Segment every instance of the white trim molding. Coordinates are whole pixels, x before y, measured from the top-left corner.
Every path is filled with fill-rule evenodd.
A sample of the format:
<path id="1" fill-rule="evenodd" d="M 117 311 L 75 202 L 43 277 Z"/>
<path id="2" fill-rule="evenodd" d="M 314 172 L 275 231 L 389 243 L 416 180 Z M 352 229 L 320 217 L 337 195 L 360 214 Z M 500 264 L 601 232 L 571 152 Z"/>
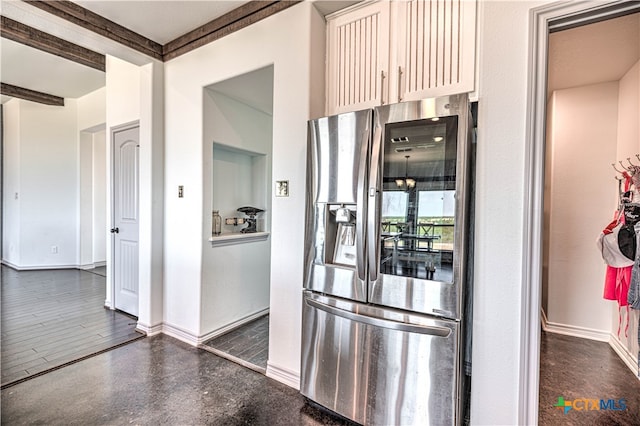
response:
<path id="1" fill-rule="evenodd" d="M 528 241 L 523 250 L 521 323 L 523 328 L 520 343 L 520 377 L 518 401 L 518 424 L 537 424 L 538 414 L 541 288 L 542 278 L 542 247 L 544 174 L 548 48 L 549 27 L 561 19 L 568 20 L 579 15 L 583 24 L 599 19 L 604 19 L 628 8 L 629 2 L 619 1 L 561 1 L 531 9 L 529 24 L 529 52 L 526 143 L 524 154 L 524 174 L 523 241 Z"/>
<path id="2" fill-rule="evenodd" d="M 543 309 L 541 309 L 540 312 L 542 329 L 546 332 L 554 333 L 592 340 L 594 340 L 608 343 L 610 339 L 610 331 L 594 329 L 559 323 L 549 322 Z"/>
<path id="3" fill-rule="evenodd" d="M 136 330 L 142 332 L 148 336 L 153 336 L 159 334 L 161 334 L 163 330 L 163 324 L 159 324 L 152 326 L 146 325 L 139 322 L 138 322 L 136 326 Z"/>
<path id="4" fill-rule="evenodd" d="M 106 261 L 102 261 L 100 262 L 96 262 L 88 264 L 78 266 L 78 269 L 85 270 L 89 270 L 94 269 L 100 267 L 105 267 L 106 265 Z"/>
<path id="5" fill-rule="evenodd" d="M 636 377 L 640 380 L 640 368 L 638 364 L 639 361 L 636 355 L 631 353 L 627 347 L 623 344 L 615 334 L 611 333 L 610 337 L 609 344 L 622 360 L 626 364 Z"/>
<path id="6" fill-rule="evenodd" d="M 199 344 L 198 336 L 194 334 L 187 330 L 181 328 L 177 326 L 166 323 L 162 323 L 162 333 L 186 343 L 197 348 Z"/>
<path id="7" fill-rule="evenodd" d="M 164 323 L 153 327 L 153 333 L 159 327 L 161 327 L 161 332 L 189 344 L 196 347 L 200 347 L 205 342 L 215 337 L 219 336 L 254 320 L 269 313 L 269 308 L 266 308 L 252 314 L 248 315 L 225 326 L 208 333 L 201 336 L 196 335 L 189 331 L 174 325 Z M 141 327 L 140 323 L 137 327 Z"/>
<path id="8" fill-rule="evenodd" d="M 603 342 L 609 343 L 610 339 L 610 331 L 592 329 L 564 324 L 559 323 L 547 322 L 543 328 L 547 332 L 559 334 L 581 338 Z"/>
<path id="9" fill-rule="evenodd" d="M 2 260 L 1 263 L 15 270 L 20 271 L 48 270 L 65 269 L 82 269 L 79 265 L 75 264 L 61 265 L 42 265 L 20 266 L 6 260 Z"/>
<path id="10" fill-rule="evenodd" d="M 298 390 L 300 389 L 300 376 L 299 372 L 295 372 L 286 368 L 275 365 L 268 361 L 267 365 L 266 376 Z"/>

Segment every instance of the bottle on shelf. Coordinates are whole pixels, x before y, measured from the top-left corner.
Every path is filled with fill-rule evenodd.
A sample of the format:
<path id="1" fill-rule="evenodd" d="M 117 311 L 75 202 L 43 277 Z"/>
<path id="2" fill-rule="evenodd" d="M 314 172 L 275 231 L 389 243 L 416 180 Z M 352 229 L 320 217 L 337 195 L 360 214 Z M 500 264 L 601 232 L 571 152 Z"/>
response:
<path id="1" fill-rule="evenodd" d="M 222 220 L 220 215 L 219 214 L 219 210 L 213 210 L 212 217 L 212 236 L 217 236 L 221 234 L 221 226 Z"/>

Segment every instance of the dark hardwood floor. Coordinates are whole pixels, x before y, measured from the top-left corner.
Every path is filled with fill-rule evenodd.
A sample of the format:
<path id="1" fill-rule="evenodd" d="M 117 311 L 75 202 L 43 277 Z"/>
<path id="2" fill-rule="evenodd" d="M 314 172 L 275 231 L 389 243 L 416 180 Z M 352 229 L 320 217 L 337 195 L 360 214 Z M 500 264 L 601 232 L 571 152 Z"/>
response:
<path id="1" fill-rule="evenodd" d="M 607 343 L 546 332 L 541 333 L 539 425 L 624 425 L 635 426 L 640 425 L 640 381 Z M 576 403 L 576 409 L 565 410 L 557 407 L 559 398 L 572 403 L 582 399 L 597 400 L 596 407 L 601 408 L 599 400 L 604 400 L 605 409 L 595 409 L 594 404 L 588 403 L 586 409 L 579 409 L 585 406 L 583 402 Z M 608 400 L 616 401 L 613 406 Z M 624 406 L 619 402 L 624 399 Z"/>
<path id="2" fill-rule="evenodd" d="M 17 271 L 2 265 L 1 286 L 1 382 L 3 388 L 29 378 L 145 336 L 135 331 L 136 319 L 121 313 L 104 308 L 105 296 L 105 278 L 101 275 L 79 270 Z"/>
<path id="3" fill-rule="evenodd" d="M 269 315 L 266 315 L 253 321 L 206 342 L 202 346 L 204 349 L 262 373 L 266 372 L 268 357 L 269 329 Z"/>

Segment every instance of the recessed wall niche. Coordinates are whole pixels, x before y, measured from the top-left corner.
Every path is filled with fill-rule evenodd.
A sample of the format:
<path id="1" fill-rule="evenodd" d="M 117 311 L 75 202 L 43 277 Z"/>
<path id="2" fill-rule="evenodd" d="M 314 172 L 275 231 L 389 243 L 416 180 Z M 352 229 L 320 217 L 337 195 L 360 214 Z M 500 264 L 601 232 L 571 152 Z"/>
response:
<path id="1" fill-rule="evenodd" d="M 240 207 L 247 206 L 257 207 L 266 211 L 257 216 L 257 230 L 261 232 L 268 231 L 266 219 L 269 215 L 267 191 L 269 179 L 268 175 L 267 154 L 240 149 L 213 142 L 212 187 L 212 210 L 218 210 L 222 220 L 222 235 L 234 232 L 239 232 L 245 225 L 234 226 L 225 224 L 225 219 L 232 218 L 247 218 L 244 214 L 236 210 Z"/>
<path id="2" fill-rule="evenodd" d="M 211 176 L 210 186 L 205 181 L 205 216 L 209 205 L 208 215 L 205 219 L 205 229 L 211 230 L 211 210 L 218 210 L 222 220 L 222 233 L 218 239 L 223 239 L 233 233 L 239 233 L 246 225 L 233 226 L 225 224 L 227 218 L 247 218 L 244 214 L 236 210 L 241 207 L 248 206 L 266 210 L 258 215 L 257 231 L 269 232 L 271 220 L 271 182 L 273 75 L 273 67 L 269 66 L 208 86 L 204 88 L 204 135 L 206 155 L 210 160 L 210 175 L 205 169 L 205 176 Z"/>

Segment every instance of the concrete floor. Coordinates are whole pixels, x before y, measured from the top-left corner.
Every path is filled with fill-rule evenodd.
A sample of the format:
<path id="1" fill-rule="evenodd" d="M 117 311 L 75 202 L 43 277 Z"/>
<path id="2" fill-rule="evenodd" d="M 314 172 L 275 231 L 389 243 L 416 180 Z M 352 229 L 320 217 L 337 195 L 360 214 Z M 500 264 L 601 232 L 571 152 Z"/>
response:
<path id="1" fill-rule="evenodd" d="M 128 424 L 151 425 L 341 425 L 350 423 L 310 404 L 295 390 L 254 371 L 164 335 L 141 339 L 129 344 L 4 389 L 1 393 L 1 423 L 9 425 L 35 424 L 58 425 L 121 425 Z M 542 334 L 540 380 L 540 425 L 640 425 L 640 382 L 606 343 L 547 333 Z M 556 407 L 559 396 L 570 402 L 582 398 L 625 401 L 625 410 L 570 411 L 566 413 Z M 498 410 L 509 407 L 494 407 Z"/>
<path id="2" fill-rule="evenodd" d="M 190 346 L 167 336 L 159 335 L 141 340 L 2 390 L 1 397 L 1 423 L 9 425 L 32 424 L 63 425 L 122 425 L 126 424 L 149 425 L 316 425 L 340 425 L 349 423 L 308 404 L 297 391 L 274 380 L 205 351 Z"/>

